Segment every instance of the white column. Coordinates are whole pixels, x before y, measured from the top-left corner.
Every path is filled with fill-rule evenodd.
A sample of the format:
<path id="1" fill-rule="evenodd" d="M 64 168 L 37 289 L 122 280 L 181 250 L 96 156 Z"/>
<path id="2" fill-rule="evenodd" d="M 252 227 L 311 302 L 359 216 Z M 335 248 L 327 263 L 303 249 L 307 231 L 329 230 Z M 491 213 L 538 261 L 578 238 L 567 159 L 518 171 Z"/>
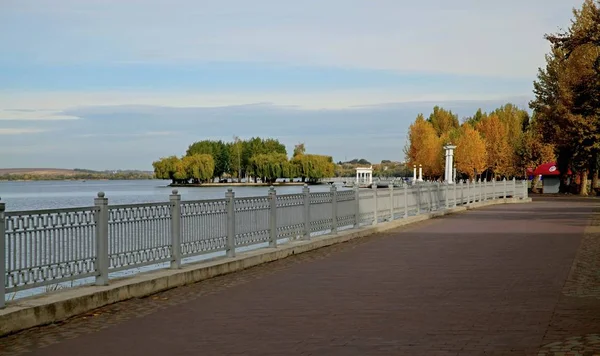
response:
<path id="1" fill-rule="evenodd" d="M 423 181 L 422 167 L 421 163 L 419 166 L 419 177 L 418 179 L 419 181 Z"/>
<path id="2" fill-rule="evenodd" d="M 413 165 L 413 181 L 414 183 L 417 179 L 417 170 L 416 165 Z"/>
<path id="3" fill-rule="evenodd" d="M 449 174 L 449 151 L 447 147 L 443 147 L 445 148 L 445 165 L 444 170 L 445 168 L 444 177 L 445 181 L 448 182 L 449 182 L 450 179 Z"/>
<path id="4" fill-rule="evenodd" d="M 456 167 L 454 164 L 453 170 L 452 181 L 455 182 L 456 180 L 457 175 L 456 174 Z"/>
<path id="5" fill-rule="evenodd" d="M 360 176 L 360 174 L 358 170 L 357 169 L 356 176 L 356 183 L 357 185 L 360 184 L 359 174 Z"/>

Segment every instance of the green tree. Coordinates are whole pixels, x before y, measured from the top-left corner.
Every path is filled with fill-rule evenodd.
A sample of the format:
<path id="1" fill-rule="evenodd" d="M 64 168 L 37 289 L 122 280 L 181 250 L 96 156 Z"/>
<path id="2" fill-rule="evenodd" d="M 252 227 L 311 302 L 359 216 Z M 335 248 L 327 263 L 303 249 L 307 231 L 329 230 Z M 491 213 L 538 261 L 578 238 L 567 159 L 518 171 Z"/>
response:
<path id="1" fill-rule="evenodd" d="M 192 179 L 194 183 L 198 183 L 209 182 L 213 178 L 214 174 L 215 163 L 212 155 L 206 154 L 195 154 L 183 157 L 182 161 L 186 174 L 186 179 Z"/>
<path id="2" fill-rule="evenodd" d="M 154 170 L 155 177 L 158 179 L 170 179 L 174 184 L 178 178 L 176 176 L 177 171 L 180 160 L 177 156 L 170 156 L 169 157 L 165 157 L 158 160 L 152 163 Z"/>
<path id="3" fill-rule="evenodd" d="M 230 173 L 230 151 L 226 144 L 222 141 L 203 140 L 191 144 L 186 152 L 186 156 L 189 156 L 197 154 L 207 154 L 212 156 L 215 163 L 214 174 L 215 177 L 222 177 L 226 173 Z"/>

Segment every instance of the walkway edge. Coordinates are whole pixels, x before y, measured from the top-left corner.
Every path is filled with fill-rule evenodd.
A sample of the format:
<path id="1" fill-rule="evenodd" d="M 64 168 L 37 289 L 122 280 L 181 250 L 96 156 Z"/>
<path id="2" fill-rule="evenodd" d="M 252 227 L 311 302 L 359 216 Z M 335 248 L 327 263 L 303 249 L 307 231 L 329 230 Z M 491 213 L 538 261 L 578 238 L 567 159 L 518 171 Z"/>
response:
<path id="1" fill-rule="evenodd" d="M 314 238 L 309 241 L 296 241 L 273 248 L 265 248 L 238 254 L 235 258 L 222 258 L 186 265 L 176 270 L 166 269 L 148 272 L 113 280 L 109 286 L 85 286 L 68 289 L 22 299 L 9 303 L 5 309 L 0 310 L 0 337 L 34 327 L 59 322 L 104 306 L 134 298 L 145 297 L 166 290 L 198 282 L 218 276 L 238 271 L 298 254 L 386 231 L 402 226 L 454 213 L 463 212 L 474 208 L 507 203 L 529 203 L 531 199 L 508 198 L 486 201 L 410 217 L 367 227 Z"/>

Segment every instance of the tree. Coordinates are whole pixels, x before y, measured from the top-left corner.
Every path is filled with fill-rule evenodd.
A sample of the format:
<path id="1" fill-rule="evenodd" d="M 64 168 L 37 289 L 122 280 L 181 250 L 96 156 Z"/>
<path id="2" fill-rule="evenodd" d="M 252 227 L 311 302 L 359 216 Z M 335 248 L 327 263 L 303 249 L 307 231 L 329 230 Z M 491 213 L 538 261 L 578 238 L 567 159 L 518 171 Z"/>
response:
<path id="1" fill-rule="evenodd" d="M 512 150 L 508 140 L 508 133 L 505 125 L 496 114 L 492 114 L 478 123 L 475 128 L 481 133 L 485 140 L 486 145 L 487 161 L 486 168 L 491 169 L 494 174 L 507 175 L 511 168 L 513 163 L 512 156 L 514 151 Z"/>
<path id="2" fill-rule="evenodd" d="M 321 179 L 335 176 L 335 165 L 331 156 L 308 154 L 294 156 L 291 162 L 295 168 L 295 172 L 301 177 L 303 181 L 315 182 Z"/>
<path id="3" fill-rule="evenodd" d="M 432 178 L 439 177 L 443 170 L 443 143 L 441 139 L 437 134 L 435 129 L 431 123 L 425 120 L 423 115 L 419 114 L 414 122 L 409 129 L 409 135 L 408 146 L 405 152 L 408 159 L 411 165 L 422 165 L 424 175 Z"/>
<path id="4" fill-rule="evenodd" d="M 486 142 L 478 131 L 473 128 L 470 124 L 466 123 L 461 128 L 461 134 L 456 141 L 455 158 L 457 171 L 462 173 L 470 179 L 474 178 L 476 174 L 480 173 L 485 169 L 487 162 Z"/>
<path id="5" fill-rule="evenodd" d="M 154 170 L 155 177 L 158 179 L 170 179 L 174 184 L 178 178 L 176 178 L 176 174 L 178 171 L 178 165 L 180 161 L 178 157 L 174 156 L 168 156 L 170 157 L 165 157 L 158 160 L 152 163 Z"/>
<path id="6" fill-rule="evenodd" d="M 558 153 L 558 163 L 561 174 L 561 191 L 566 191 L 566 172 L 569 166 L 581 173 L 581 181 L 580 194 L 587 194 L 587 172 L 597 172 L 599 144 L 600 90 L 600 10 L 595 1 L 585 0 L 580 10 L 573 10 L 574 17 L 568 31 L 562 33 L 546 35 L 547 39 L 553 44 L 552 53 L 546 57 L 547 63 L 545 70 L 539 70 L 538 79 L 534 84 L 535 99 L 530 105 L 539 114 L 541 123 L 540 127 L 546 140 L 552 139 Z"/>
<path id="7" fill-rule="evenodd" d="M 458 116 L 452 113 L 452 111 L 446 110 L 437 106 L 435 106 L 427 121 L 433 125 L 431 126 L 435 129 L 437 136 L 441 137 L 444 134 L 459 128 L 459 123 Z"/>
<path id="8" fill-rule="evenodd" d="M 292 173 L 291 166 L 289 163 L 286 155 L 281 153 L 270 153 L 266 154 L 261 154 L 255 155 L 249 160 L 252 167 L 252 170 L 257 177 L 260 177 L 263 182 L 274 183 L 277 178 L 291 178 Z"/>
<path id="9" fill-rule="evenodd" d="M 519 151 L 517 153 L 519 160 L 519 167 L 525 177 L 527 168 L 535 169 L 538 166 L 545 163 L 551 162 L 555 160 L 554 147 L 550 144 L 545 143 L 540 135 L 539 131 L 535 127 L 535 122 L 530 130 L 526 131 L 523 136 L 523 141 Z M 532 191 L 536 192 L 536 187 L 539 177 L 535 176 L 532 183 Z"/>
<path id="10" fill-rule="evenodd" d="M 196 154 L 207 154 L 212 156 L 215 163 L 214 174 L 215 177 L 222 177 L 226 173 L 230 172 L 230 166 L 229 149 L 223 141 L 202 140 L 191 144 L 186 152 L 186 156 L 190 156 Z"/>
<path id="11" fill-rule="evenodd" d="M 182 161 L 185 171 L 186 175 L 186 179 L 192 179 L 194 183 L 209 182 L 214 176 L 215 163 L 212 155 L 206 154 L 194 154 L 192 155 L 183 157 Z"/>
<path id="12" fill-rule="evenodd" d="M 304 143 L 300 143 L 294 146 L 293 156 L 303 155 L 306 151 Z"/>
<path id="13" fill-rule="evenodd" d="M 229 156 L 229 160 L 230 174 L 237 177 L 239 182 L 241 181 L 242 173 L 242 161 L 243 141 L 238 137 L 234 135 L 234 141 L 228 144 Z"/>

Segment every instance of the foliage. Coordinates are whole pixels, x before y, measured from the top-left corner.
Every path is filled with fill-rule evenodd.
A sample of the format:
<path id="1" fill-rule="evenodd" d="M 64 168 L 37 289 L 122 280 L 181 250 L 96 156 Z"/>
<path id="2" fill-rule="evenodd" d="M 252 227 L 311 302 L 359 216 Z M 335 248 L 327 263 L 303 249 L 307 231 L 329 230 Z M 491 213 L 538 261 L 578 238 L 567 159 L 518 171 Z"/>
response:
<path id="1" fill-rule="evenodd" d="M 481 173 L 486 167 L 487 161 L 487 157 L 486 142 L 478 131 L 473 128 L 470 124 L 466 123 L 461 126 L 461 133 L 456 141 L 455 158 L 457 171 L 462 173 L 470 179 L 473 179 L 477 173 Z"/>
<path id="2" fill-rule="evenodd" d="M 300 154 L 293 157 L 291 161 L 296 173 L 302 178 L 302 181 L 315 182 L 322 178 L 333 177 L 335 174 L 335 165 L 331 156 L 311 154 Z"/>
<path id="3" fill-rule="evenodd" d="M 185 177 L 182 179 L 191 179 L 194 183 L 207 182 L 213 178 L 214 174 L 215 166 L 215 162 L 212 155 L 206 154 L 194 154 L 183 157 L 182 162 L 183 168 L 185 172 Z"/>
<path id="4" fill-rule="evenodd" d="M 220 140 L 219 141 L 203 140 L 194 143 L 190 145 L 186 153 L 186 156 L 190 156 L 198 154 L 206 154 L 211 156 L 214 161 L 214 177 L 222 177 L 226 173 L 231 173 L 230 158 L 230 150 L 227 145 L 227 144 Z"/>
<path id="5" fill-rule="evenodd" d="M 254 155 L 250 160 L 250 164 L 254 173 L 258 177 L 260 177 L 263 182 L 273 183 L 278 178 L 287 178 L 295 176 L 294 167 L 288 160 L 286 155 L 282 153 L 268 153 L 266 154 L 262 154 Z"/>
<path id="6" fill-rule="evenodd" d="M 423 169 L 423 174 L 428 177 L 439 177 L 443 171 L 443 143 L 432 123 L 425 120 L 424 116 L 420 113 L 409 129 L 409 145 L 406 153 L 410 165 L 422 165 Z"/>
<path id="7" fill-rule="evenodd" d="M 545 35 L 552 45 L 552 52 L 546 56 L 546 65 L 544 69 L 539 69 L 537 79 L 534 83 L 535 99 L 529 104 L 534 111 L 538 122 L 537 129 L 544 142 L 554 146 L 557 154 L 558 167 L 561 173 L 561 191 L 567 191 L 566 180 L 566 173 L 569 168 L 580 173 L 582 185 L 579 190 L 583 195 L 587 194 L 586 184 L 588 172 L 598 173 L 598 157 L 600 150 L 600 9 L 596 1 L 585 0 L 581 8 L 573 11 L 573 20 L 568 30 L 562 33 Z"/>
<path id="8" fill-rule="evenodd" d="M 495 113 L 484 118 L 476 125 L 476 129 L 481 133 L 485 140 L 485 149 L 487 158 L 486 167 L 490 169 L 494 174 L 507 175 L 512 165 L 512 156 L 514 152 L 509 143 L 508 138 L 508 131 L 506 126 Z"/>

